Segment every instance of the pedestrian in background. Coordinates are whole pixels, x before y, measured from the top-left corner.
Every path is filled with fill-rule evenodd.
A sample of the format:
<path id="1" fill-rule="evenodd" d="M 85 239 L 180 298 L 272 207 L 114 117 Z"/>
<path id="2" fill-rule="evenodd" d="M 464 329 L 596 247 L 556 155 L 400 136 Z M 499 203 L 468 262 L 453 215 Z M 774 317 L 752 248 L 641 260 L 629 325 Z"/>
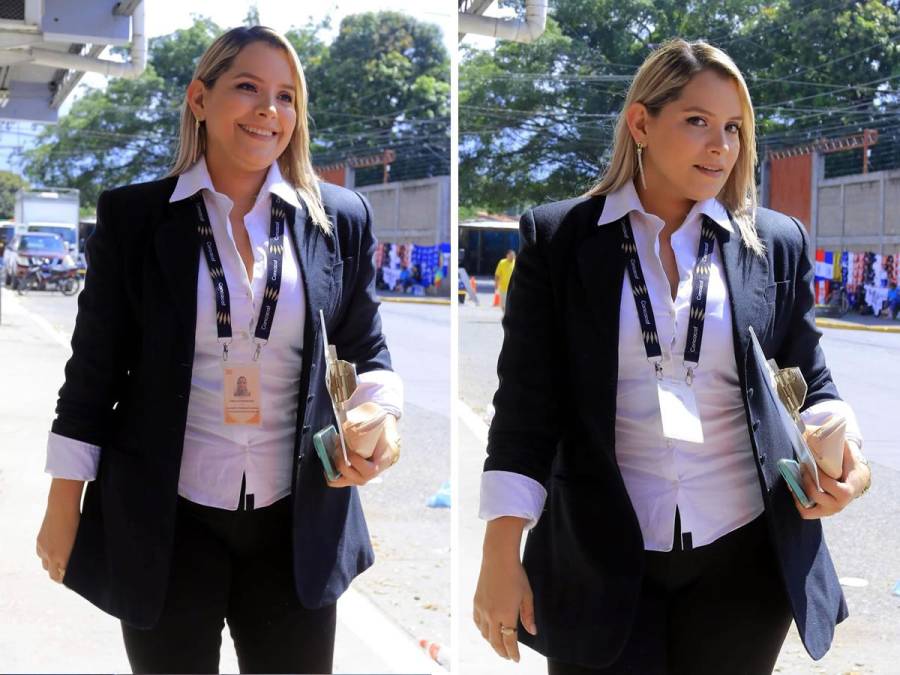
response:
<path id="1" fill-rule="evenodd" d="M 891 282 L 889 286 L 889 290 L 887 296 L 888 311 L 891 319 L 896 319 L 897 315 L 900 310 L 900 290 L 898 290 L 897 283 Z"/>
<path id="2" fill-rule="evenodd" d="M 63 583 L 121 621 L 126 651 L 134 672 L 217 672 L 223 625 L 228 622 L 242 672 L 332 672 L 337 600 L 354 577 L 372 564 L 373 554 L 357 490 L 397 460 L 400 447 L 395 423 L 402 409 L 402 386 L 391 366 L 374 292 L 372 213 L 367 201 L 352 191 L 317 181 L 310 161 L 306 85 L 299 59 L 286 37 L 258 26 L 229 30 L 214 41 L 199 60 L 182 109 L 178 155 L 168 178 L 104 191 L 97 202 L 97 228 L 86 244 L 89 265 L 47 452 L 47 471 L 54 477 L 36 548 L 51 578 Z M 384 431 L 370 461 L 350 452 L 350 465 L 338 461 L 343 477 L 327 483 L 311 442 L 314 433 L 335 422 L 326 384 L 321 314 L 339 358 L 355 363 L 361 380 L 351 403 L 375 402 L 387 411 Z"/>
<path id="3" fill-rule="evenodd" d="M 506 306 L 506 302 L 509 284 L 515 265 L 515 259 L 516 255 L 514 250 L 508 250 L 505 257 L 499 261 L 496 267 L 494 276 L 496 292 L 499 294 L 501 308 L 505 315 Z"/>
<path id="4" fill-rule="evenodd" d="M 815 328 L 809 237 L 798 220 L 756 205 L 754 112 L 743 76 L 728 55 L 707 43 L 672 40 L 650 54 L 633 79 L 617 125 L 610 163 L 601 181 L 586 196 L 533 208 L 521 217 L 522 247 L 512 279 L 481 493 L 481 516 L 487 520 L 481 571 L 474 600 L 474 621 L 499 655 L 518 660 L 518 640 L 547 656 L 550 674 L 623 673 L 771 673 L 793 617 L 810 656 L 821 659 L 830 646 L 836 624 L 848 616 L 845 600 L 818 519 L 838 512 L 867 489 L 871 475 L 860 450 L 862 439 L 851 407 L 838 398 Z M 817 504 L 807 510 L 794 499 L 774 466 L 786 443 L 777 422 L 777 409 L 745 368 L 752 327 L 766 355 L 782 367 L 799 366 L 808 385 L 802 418 L 816 424 L 836 412 L 848 419 L 842 476 L 836 481 L 820 472 L 821 494 L 805 474 L 804 488 Z M 522 564 L 519 553 L 523 530 L 530 529 Z"/>

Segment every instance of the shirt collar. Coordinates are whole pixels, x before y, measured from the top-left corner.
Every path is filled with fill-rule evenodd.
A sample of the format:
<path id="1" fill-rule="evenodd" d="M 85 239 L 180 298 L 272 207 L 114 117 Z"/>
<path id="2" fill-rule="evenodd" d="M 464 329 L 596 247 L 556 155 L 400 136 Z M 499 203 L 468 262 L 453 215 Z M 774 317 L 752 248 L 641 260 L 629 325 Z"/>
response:
<path id="1" fill-rule="evenodd" d="M 634 210 L 649 216 L 642 204 L 632 181 L 628 180 L 623 186 L 606 195 L 604 206 L 597 225 L 603 225 L 616 222 Z M 728 232 L 734 232 L 727 209 L 715 198 L 710 198 L 701 202 L 695 203 L 685 220 L 688 221 L 694 214 L 701 213 L 706 215 Z"/>
<path id="2" fill-rule="evenodd" d="M 178 176 L 178 180 L 169 201 L 174 202 L 182 200 L 192 196 L 202 189 L 206 189 L 213 194 L 223 194 L 216 191 L 209 175 L 205 157 L 201 155 L 197 162 L 186 171 Z M 263 184 L 260 190 L 260 195 L 275 194 L 296 208 L 300 208 L 300 203 L 296 190 L 283 178 L 277 161 L 270 166 Z"/>

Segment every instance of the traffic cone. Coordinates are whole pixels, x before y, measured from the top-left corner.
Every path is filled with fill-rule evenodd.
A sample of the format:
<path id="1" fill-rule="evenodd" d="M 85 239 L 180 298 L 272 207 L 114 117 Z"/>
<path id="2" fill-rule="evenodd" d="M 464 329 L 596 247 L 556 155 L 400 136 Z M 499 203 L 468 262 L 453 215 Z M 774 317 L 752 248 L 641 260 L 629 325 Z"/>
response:
<path id="1" fill-rule="evenodd" d="M 500 305 L 500 295 L 498 291 L 495 291 L 493 298 L 493 302 L 492 306 L 495 307 L 499 307 Z"/>
<path id="2" fill-rule="evenodd" d="M 477 296 L 477 282 L 474 276 L 470 278 L 470 285 L 473 293 Z"/>

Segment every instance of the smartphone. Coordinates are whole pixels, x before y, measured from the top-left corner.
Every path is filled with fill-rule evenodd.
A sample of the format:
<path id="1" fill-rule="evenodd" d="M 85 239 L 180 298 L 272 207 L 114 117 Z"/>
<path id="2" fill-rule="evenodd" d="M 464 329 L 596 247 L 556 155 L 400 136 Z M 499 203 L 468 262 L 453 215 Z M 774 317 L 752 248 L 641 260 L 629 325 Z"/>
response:
<path id="1" fill-rule="evenodd" d="M 794 494 L 805 508 L 811 508 L 817 504 L 807 496 L 802 486 L 800 465 L 795 460 L 787 459 L 780 459 L 777 464 L 779 471 L 784 478 L 789 488 Z"/>
<path id="2" fill-rule="evenodd" d="M 335 427 L 332 425 L 314 434 L 313 441 L 317 454 L 323 466 L 326 477 L 329 481 L 337 480 L 342 474 L 336 469 L 338 456 L 339 458 L 341 454 L 341 439 Z"/>

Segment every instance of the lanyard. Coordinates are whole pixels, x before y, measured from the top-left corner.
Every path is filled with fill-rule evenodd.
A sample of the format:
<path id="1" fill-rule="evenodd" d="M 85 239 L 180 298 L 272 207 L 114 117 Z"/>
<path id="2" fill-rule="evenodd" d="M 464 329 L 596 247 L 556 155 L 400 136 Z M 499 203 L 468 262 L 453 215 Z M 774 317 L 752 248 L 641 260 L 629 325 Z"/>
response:
<path id="1" fill-rule="evenodd" d="M 286 205 L 277 195 L 271 193 L 271 222 L 268 243 L 268 258 L 266 282 L 266 288 L 264 293 L 254 336 L 256 347 L 253 360 L 258 360 L 262 346 L 267 343 L 274 318 L 281 282 L 284 245 L 283 240 L 285 229 Z M 203 198 L 199 191 L 192 198 L 196 206 L 199 219 L 198 230 L 213 286 L 216 306 L 216 325 L 219 344 L 223 344 L 223 360 L 228 361 L 228 346 L 232 340 L 230 296 L 221 261 Z"/>
<path id="2" fill-rule="evenodd" d="M 699 362 L 702 340 L 710 273 L 710 259 L 714 246 L 714 233 L 713 224 L 704 213 L 702 222 L 700 243 L 694 270 L 687 340 L 684 355 L 684 362 L 688 364 L 686 380 L 689 385 L 693 383 L 693 373 Z M 655 320 L 648 290 L 638 254 L 630 218 L 627 214 L 620 221 L 623 236 L 622 247 L 630 279 L 638 316 L 641 326 L 644 345 L 648 360 L 654 364 L 657 378 L 662 379 L 662 354 Z"/>

